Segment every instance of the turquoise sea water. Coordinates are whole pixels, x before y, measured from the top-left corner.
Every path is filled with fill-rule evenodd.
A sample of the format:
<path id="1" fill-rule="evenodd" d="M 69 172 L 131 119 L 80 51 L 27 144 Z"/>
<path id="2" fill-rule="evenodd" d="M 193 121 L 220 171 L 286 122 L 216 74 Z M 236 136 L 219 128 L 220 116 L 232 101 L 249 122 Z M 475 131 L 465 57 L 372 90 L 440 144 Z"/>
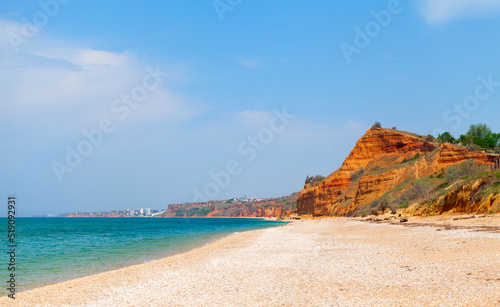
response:
<path id="1" fill-rule="evenodd" d="M 284 222 L 270 221 L 262 219 L 228 218 L 17 218 L 16 223 L 16 240 L 18 245 L 16 249 L 16 290 L 20 291 L 40 286 L 130 265 L 150 261 L 197 247 L 236 232 L 279 226 Z M 6 281 L 9 274 L 7 267 L 9 256 L 3 251 L 0 258 L 0 273 Z M 5 232 L 3 249 L 7 251 L 7 218 L 2 218 L 1 222 L 5 227 Z M 3 295 L 7 294 L 6 287 L 2 287 Z"/>

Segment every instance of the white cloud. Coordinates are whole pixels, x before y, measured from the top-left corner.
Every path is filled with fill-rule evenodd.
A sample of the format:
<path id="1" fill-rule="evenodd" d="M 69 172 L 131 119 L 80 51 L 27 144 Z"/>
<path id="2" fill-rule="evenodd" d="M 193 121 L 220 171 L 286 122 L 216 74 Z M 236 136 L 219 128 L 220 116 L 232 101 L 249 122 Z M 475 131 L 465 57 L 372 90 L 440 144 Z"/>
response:
<path id="1" fill-rule="evenodd" d="M 33 54 L 50 59 L 62 59 L 76 65 L 104 65 L 112 67 L 117 67 L 124 68 L 133 65 L 136 60 L 134 59 L 133 55 L 128 52 L 124 52 L 120 54 L 104 51 L 88 49 L 52 49 L 50 50 L 33 52 Z"/>
<path id="2" fill-rule="evenodd" d="M 360 131 L 366 130 L 367 129 L 367 125 L 365 123 L 351 120 L 348 120 L 346 123 L 341 126 L 341 130 L 342 128 L 343 132 L 354 131 L 357 133 Z"/>
<path id="3" fill-rule="evenodd" d="M 262 127 L 269 123 L 270 120 L 273 116 L 273 114 L 269 112 L 263 111 L 254 111 L 246 110 L 248 111 L 238 112 L 240 113 L 235 113 L 234 116 L 238 122 L 246 125 L 252 127 Z"/>
<path id="4" fill-rule="evenodd" d="M 21 34 L 21 30 L 22 24 L 18 22 L 2 19 L 0 19 L 0 49 L 3 54 L 6 50 L 10 49 L 10 51 L 13 51 L 11 43 L 9 39 L 9 34 L 14 33 L 19 35 Z"/>
<path id="5" fill-rule="evenodd" d="M 0 103 L 3 111 L 0 118 L 4 120 L 24 120 L 29 125 L 47 129 L 47 133 L 58 135 L 63 138 L 79 134 L 82 129 L 92 128 L 104 117 L 110 117 L 112 102 L 124 95 L 128 95 L 134 87 L 142 84 L 148 66 L 156 67 L 155 64 L 143 62 L 128 52 L 117 53 L 101 50 L 67 47 L 69 44 L 63 41 L 47 42 L 42 34 L 35 43 L 30 41 L 18 54 L 13 50 L 7 37 L 8 32 L 20 32 L 21 23 L 0 19 L 0 91 L 3 97 Z M 162 86 L 149 92 L 146 100 L 130 112 L 127 123 L 141 122 L 148 123 L 156 121 L 177 123 L 190 119 L 198 110 L 190 105 L 179 95 L 168 89 L 170 79 L 176 76 L 169 76 L 163 80 Z M 165 66 L 162 71 L 167 70 Z"/>
<path id="6" fill-rule="evenodd" d="M 472 17 L 482 17 L 500 13 L 500 1 L 496 0 L 424 0 L 419 3 L 421 11 L 428 22 L 434 24 L 441 24 L 457 18 Z"/>
<path id="7" fill-rule="evenodd" d="M 259 68 L 263 67 L 263 65 L 264 61 L 259 59 L 249 58 L 244 57 L 240 57 L 237 59 L 243 67 L 250 68 Z"/>

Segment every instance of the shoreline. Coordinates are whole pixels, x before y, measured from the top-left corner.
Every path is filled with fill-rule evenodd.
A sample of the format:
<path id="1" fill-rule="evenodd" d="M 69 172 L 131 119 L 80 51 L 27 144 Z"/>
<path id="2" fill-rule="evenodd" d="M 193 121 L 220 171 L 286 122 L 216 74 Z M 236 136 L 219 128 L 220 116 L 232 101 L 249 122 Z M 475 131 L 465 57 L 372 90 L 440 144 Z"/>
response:
<path id="1" fill-rule="evenodd" d="M 88 277 L 91 276 L 109 272 L 124 269 L 135 266 L 149 263 L 157 261 L 168 258 L 174 256 L 183 254 L 207 246 L 230 236 L 240 233 L 241 232 L 232 232 L 234 233 L 222 234 L 218 235 L 206 242 L 202 242 L 196 243 L 189 247 L 184 247 L 180 250 L 167 255 L 159 256 L 159 258 L 149 260 L 145 260 L 141 258 L 136 259 L 135 261 L 127 265 L 118 267 L 108 266 L 97 271 L 91 272 L 81 273 L 67 279 L 54 283 L 47 284 L 43 284 L 18 291 L 16 291 L 16 295 L 25 292 L 45 287 L 51 286 L 70 281 Z M 255 229 L 242 232 L 242 233 L 250 231 L 260 230 L 262 229 Z"/>
<path id="2" fill-rule="evenodd" d="M 411 227 L 402 224 L 372 223 L 342 218 L 324 218 L 291 223 L 281 226 L 233 234 L 192 250 L 157 260 L 92 275 L 17 293 L 15 302 L 7 297 L 0 298 L 0 305 L 7 303 L 16 306 L 54 305 L 59 306 L 143 306 L 156 305 L 163 306 L 198 305 L 217 306 L 222 302 L 232 305 L 263 306 L 336 305 L 403 305 L 414 304 L 451 306 L 460 303 L 471 305 L 492 306 L 500 303 L 500 234 L 492 232 L 475 232 L 470 229 L 445 229 L 441 231 L 422 225 Z M 500 216 L 495 216 L 488 222 L 499 226 Z M 464 224 L 469 220 L 457 221 Z"/>
<path id="3" fill-rule="evenodd" d="M 66 262 L 66 266 L 55 266 L 62 268 L 48 271 L 43 275 L 39 275 L 21 272 L 18 276 L 25 279 L 26 283 L 16 283 L 16 294 L 77 279 L 138 265 L 152 262 L 188 252 L 211 244 L 215 242 L 237 233 L 281 226 L 286 223 L 274 223 L 264 224 L 252 222 L 247 226 L 240 229 L 236 228 L 220 229 L 197 234 L 197 235 L 164 244 L 167 248 L 160 249 L 154 248 L 134 248 L 139 251 L 133 256 L 113 258 L 111 255 L 117 251 L 108 248 L 104 256 L 103 260 L 97 262 L 85 260 L 90 266 L 78 266 L 83 269 L 70 269 L 73 267 L 72 263 Z M 77 217 L 74 219 L 86 219 L 90 220 L 107 219 L 126 219 L 118 217 Z M 73 253 L 73 261 L 78 261 L 79 253 Z M 264 218 L 251 218 L 256 220 L 275 222 Z M 102 251 L 100 248 L 94 248 L 93 253 Z M 61 219 L 72 219 L 74 218 L 58 217 Z M 6 290 L 0 297 L 8 294 Z M 183 218 L 174 218 L 177 219 L 185 219 Z M 134 218 L 143 219 L 139 217 Z"/>
<path id="4" fill-rule="evenodd" d="M 36 305 L 41 303 L 37 303 L 31 300 L 37 297 L 41 293 L 54 293 L 54 290 L 62 288 L 70 289 L 77 286 L 90 283 L 101 284 L 101 278 L 107 282 L 114 281 L 113 276 L 124 274 L 137 273 L 141 270 L 152 265 L 164 265 L 171 262 L 182 262 L 182 257 L 187 256 L 193 253 L 203 253 L 207 250 L 215 248 L 219 245 L 232 242 L 234 238 L 239 236 L 246 237 L 248 234 L 261 232 L 267 229 L 283 227 L 287 225 L 279 226 L 262 229 L 257 229 L 240 232 L 235 232 L 216 239 L 212 241 L 183 252 L 174 254 L 169 256 L 146 262 L 140 263 L 83 276 L 52 284 L 42 286 L 27 290 L 16 292 L 16 300 L 9 299 L 5 296 L 0 297 L 0 307 L 5 303 L 9 303 L 13 305 L 20 304 Z M 52 298 L 56 301 L 51 301 L 51 305 L 59 303 L 57 298 Z M 71 304 L 71 300 L 65 303 L 61 302 L 62 306 L 67 306 L 64 304 Z M 80 289 L 86 293 L 88 290 L 85 286 Z M 24 302 L 25 296 L 28 296 L 28 302 Z"/>

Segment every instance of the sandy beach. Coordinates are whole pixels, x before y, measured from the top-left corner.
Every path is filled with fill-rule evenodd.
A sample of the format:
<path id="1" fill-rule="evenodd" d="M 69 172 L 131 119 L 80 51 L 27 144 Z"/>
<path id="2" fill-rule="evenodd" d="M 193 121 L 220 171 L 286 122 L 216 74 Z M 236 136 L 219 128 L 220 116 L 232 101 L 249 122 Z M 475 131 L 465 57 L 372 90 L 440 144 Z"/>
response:
<path id="1" fill-rule="evenodd" d="M 236 234 L 200 248 L 156 261 L 94 275 L 19 293 L 15 301 L 6 297 L 0 299 L 1 306 L 416 306 L 500 306 L 500 215 L 480 219 L 454 220 L 450 217 L 436 217 L 424 219 L 411 218 L 408 224 L 376 223 L 337 218 L 300 221 L 280 227 Z"/>

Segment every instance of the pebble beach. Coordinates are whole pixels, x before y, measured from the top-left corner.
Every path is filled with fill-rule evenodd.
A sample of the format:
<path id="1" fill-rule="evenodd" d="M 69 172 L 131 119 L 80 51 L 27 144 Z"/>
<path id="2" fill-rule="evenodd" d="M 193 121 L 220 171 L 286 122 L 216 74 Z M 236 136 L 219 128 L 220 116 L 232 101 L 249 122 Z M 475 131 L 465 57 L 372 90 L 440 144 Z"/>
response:
<path id="1" fill-rule="evenodd" d="M 409 223 L 377 223 L 340 218 L 297 221 L 284 226 L 235 234 L 195 250 L 158 260 L 72 280 L 18 293 L 15 300 L 4 297 L 0 298 L 0 305 L 5 306 L 416 306 L 500 306 L 500 215 L 478 220 L 454 220 L 450 217 L 438 217 L 420 220 L 412 218 Z"/>

